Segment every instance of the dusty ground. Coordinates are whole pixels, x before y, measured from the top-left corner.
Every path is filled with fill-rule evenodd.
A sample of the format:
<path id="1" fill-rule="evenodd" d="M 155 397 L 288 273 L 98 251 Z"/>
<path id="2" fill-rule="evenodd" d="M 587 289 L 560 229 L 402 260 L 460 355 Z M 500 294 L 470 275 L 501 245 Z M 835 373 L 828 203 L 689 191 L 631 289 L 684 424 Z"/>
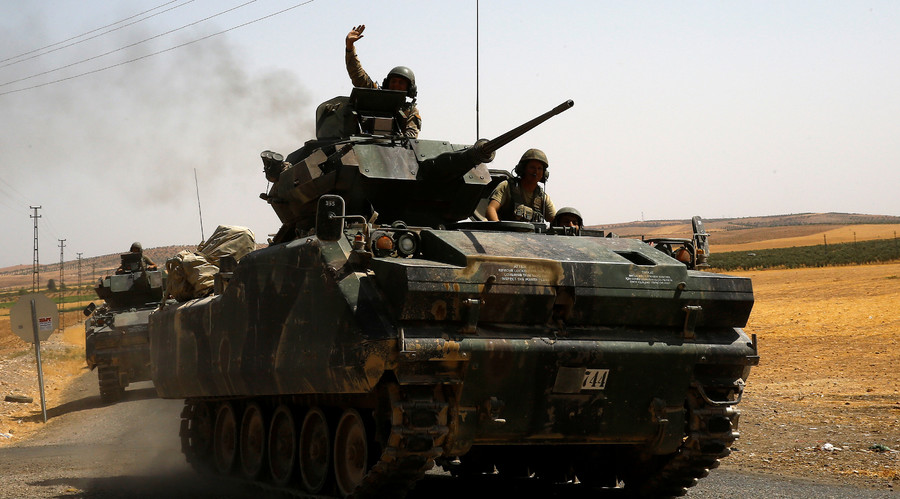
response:
<path id="1" fill-rule="evenodd" d="M 725 468 L 829 480 L 889 490 L 900 488 L 900 389 L 895 381 L 900 354 L 900 263 L 883 265 L 749 272 L 741 274 L 752 277 L 757 300 L 747 330 L 758 335 L 762 361 L 752 372 L 741 407 L 741 437 L 732 456 L 724 461 Z M 0 432 L 11 437 L 0 436 L 0 447 L 13 445 L 42 427 L 33 350 L 10 333 L 8 316 L 0 316 L 0 396 L 16 392 L 35 397 L 33 404 L 17 404 L 0 401 Z M 59 394 L 71 378 L 84 369 L 82 324 L 68 327 L 64 336 L 56 334 L 44 345 L 43 354 L 48 409 L 63 404 Z M 75 323 L 77 311 L 66 317 L 67 324 Z"/>
<path id="2" fill-rule="evenodd" d="M 0 448 L 20 441 L 41 427 L 43 423 L 34 347 L 25 343 L 11 332 L 8 315 L 0 315 Z M 55 333 L 45 342 L 40 343 L 47 411 L 68 401 L 62 399 L 62 393 L 74 377 L 87 369 L 84 354 L 84 323 L 78 323 L 80 312 L 66 312 L 64 321 L 68 326 L 63 334 Z M 3 400 L 9 393 L 33 397 L 33 402 L 29 404 L 7 402 Z"/>
<path id="3" fill-rule="evenodd" d="M 895 379 L 900 360 L 900 263 L 883 265 L 764 271 L 741 273 L 752 278 L 756 300 L 747 331 L 758 335 L 761 365 L 752 372 L 741 408 L 741 438 L 736 445 L 738 450 L 725 463 L 729 467 L 812 477 L 829 477 L 887 488 L 900 488 L 900 391 Z"/>

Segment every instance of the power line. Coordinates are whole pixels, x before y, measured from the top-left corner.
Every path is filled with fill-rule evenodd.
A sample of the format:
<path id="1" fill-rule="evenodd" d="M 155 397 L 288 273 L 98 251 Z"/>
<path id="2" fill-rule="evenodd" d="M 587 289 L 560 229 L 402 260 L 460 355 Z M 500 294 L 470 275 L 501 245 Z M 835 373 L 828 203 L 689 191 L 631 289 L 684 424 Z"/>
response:
<path id="1" fill-rule="evenodd" d="M 5 59 L 0 60 L 0 63 L 5 62 L 21 57 L 32 54 L 51 47 L 65 43 L 90 34 L 103 29 L 113 26 L 150 12 L 180 0 L 174 0 L 152 8 L 140 13 L 131 16 L 126 18 L 95 29 L 75 36 L 71 37 L 67 39 L 44 46 L 24 53 L 9 57 Z M 9 64 L 0 67 L 4 67 L 22 62 L 32 58 L 28 58 Z M 49 53 L 54 51 L 48 51 L 48 52 L 34 56 L 35 57 Z M 162 12 L 165 12 L 181 6 L 177 6 Z M 183 5 L 194 1 L 195 0 L 190 0 Z M 153 16 L 149 16 L 144 19 L 148 19 Z M 70 44 L 65 47 L 71 46 Z M 154 16 L 159 14 L 154 14 Z"/>
<path id="2" fill-rule="evenodd" d="M 20 208 L 17 204 L 14 204 L 6 200 L 5 196 L 0 196 L 0 205 L 7 210 L 13 213 L 18 213 Z"/>
<path id="3" fill-rule="evenodd" d="M 19 192 L 16 188 L 3 178 L 0 178 L 0 205 L 15 213 L 19 213 L 22 205 L 27 205 L 30 203 L 25 196 Z"/>
<path id="4" fill-rule="evenodd" d="M 145 39 L 107 52 L 72 63 L 28 76 L 0 84 L 1 87 L 27 80 L 91 61 L 141 44 L 167 35 L 198 24 L 240 8 L 255 2 L 258 0 L 251 0 L 245 3 L 191 23 Z"/>
<path id="5" fill-rule="evenodd" d="M 287 8 L 242 24 L 187 42 L 162 50 L 132 59 L 75 75 L 19 89 L 4 92 L 0 92 L 0 96 L 26 91 L 70 80 L 111 69 L 138 61 L 190 45 L 258 22 L 284 13 L 302 6 L 308 5 L 316 0 L 307 0 Z"/>
<path id="6" fill-rule="evenodd" d="M 11 197 L 4 187 L 0 185 L 0 204 L 6 208 L 14 212 L 18 212 L 22 205 L 29 203 L 21 201 L 7 199 Z"/>
<path id="7" fill-rule="evenodd" d="M 4 189 L 1 185 L 0 188 L 20 198 L 16 201 L 22 202 L 22 204 L 27 204 L 26 197 L 11 184 L 0 176 L 0 182 L 6 185 L 8 189 Z"/>
<path id="8" fill-rule="evenodd" d="M 50 234 L 53 239 L 59 239 L 58 235 L 59 231 L 57 231 L 51 220 L 53 219 L 44 217 L 45 230 L 49 231 Z"/>

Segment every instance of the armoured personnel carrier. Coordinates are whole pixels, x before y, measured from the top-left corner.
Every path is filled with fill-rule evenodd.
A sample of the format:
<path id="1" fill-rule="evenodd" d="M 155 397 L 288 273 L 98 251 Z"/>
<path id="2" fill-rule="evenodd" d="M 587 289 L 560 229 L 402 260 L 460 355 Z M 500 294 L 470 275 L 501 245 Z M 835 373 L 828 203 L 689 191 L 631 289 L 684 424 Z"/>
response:
<path id="1" fill-rule="evenodd" d="M 115 274 L 102 278 L 95 289 L 97 296 L 105 302 L 98 308 L 92 302 L 83 312 L 88 318 L 85 323 L 85 348 L 87 365 L 92 370 L 97 368 L 101 401 L 111 403 L 119 401 L 129 383 L 151 380 L 148 317 L 162 300 L 166 277 L 164 271 L 146 268 L 140 253 L 121 254 L 121 265 Z"/>
<path id="2" fill-rule="evenodd" d="M 400 497 L 436 463 L 460 477 L 489 473 L 554 482 L 578 479 L 584 488 L 623 486 L 645 496 L 678 495 L 715 467 L 737 437 L 738 404 L 751 366 L 758 362 L 756 342 L 742 331 L 754 303 L 750 280 L 696 270 L 708 247 L 698 218 L 693 239 L 665 241 L 691 253 L 686 263 L 639 240 L 605 237 L 602 231 L 547 227 L 544 223 L 471 220 L 505 174 L 487 169 L 495 150 L 572 105 L 570 101 L 495 139 L 464 146 L 443 141 L 404 139 L 394 119 L 403 93 L 355 88 L 351 96 L 328 100 L 317 109 L 317 138 L 286 157 L 269 151 L 263 153 L 264 172 L 273 185 L 263 197 L 283 222 L 270 247 L 249 253 L 219 277 L 219 294 L 181 303 L 167 302 L 150 319 L 153 378 L 160 397 L 185 399 L 180 431 L 183 452 L 193 466 L 318 496 Z"/>

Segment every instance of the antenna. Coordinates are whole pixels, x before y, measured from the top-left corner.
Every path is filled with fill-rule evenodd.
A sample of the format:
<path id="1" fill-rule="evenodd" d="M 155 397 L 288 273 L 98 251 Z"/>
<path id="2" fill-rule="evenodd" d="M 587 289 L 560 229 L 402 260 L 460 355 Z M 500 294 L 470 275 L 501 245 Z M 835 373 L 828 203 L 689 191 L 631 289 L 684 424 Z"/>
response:
<path id="1" fill-rule="evenodd" d="M 476 0 L 476 135 L 475 140 L 477 141 L 480 137 L 480 73 L 479 75 L 480 65 L 479 24 L 479 2 Z"/>
<path id="2" fill-rule="evenodd" d="M 200 222 L 201 234 L 201 241 L 205 241 L 202 219 L 202 212 L 200 202 L 199 190 L 199 186 L 197 178 L 197 171 L 194 167 L 195 184 L 197 196 L 198 204 L 198 210 Z"/>

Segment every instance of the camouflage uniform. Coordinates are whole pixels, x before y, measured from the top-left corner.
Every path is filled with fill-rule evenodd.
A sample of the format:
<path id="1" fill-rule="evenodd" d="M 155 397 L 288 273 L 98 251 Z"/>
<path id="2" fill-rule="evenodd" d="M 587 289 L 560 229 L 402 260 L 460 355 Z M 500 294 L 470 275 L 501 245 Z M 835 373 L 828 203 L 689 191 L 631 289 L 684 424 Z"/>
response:
<path id="1" fill-rule="evenodd" d="M 543 220 L 551 221 L 555 217 L 556 211 L 552 201 L 539 184 L 531 194 L 526 193 L 520 188 L 518 180 L 500 182 L 491 195 L 490 200 L 499 202 L 500 206 L 497 210 L 500 220 L 540 221 L 536 215 L 541 215 Z M 523 205 L 531 209 L 534 215 L 531 220 L 527 220 L 515 214 L 517 205 Z"/>
<path id="2" fill-rule="evenodd" d="M 140 252 L 142 262 L 143 270 L 156 270 L 157 268 L 156 264 L 147 256 Z M 124 261 L 116 270 L 115 274 L 122 274 L 132 272 L 132 270 L 125 267 Z"/>
<path id="3" fill-rule="evenodd" d="M 152 267 L 156 267 L 156 264 L 147 256 L 142 253 L 142 260 L 144 265 L 148 268 Z"/>
<path id="4" fill-rule="evenodd" d="M 364 69 L 363 69 L 356 53 L 355 48 L 345 49 L 345 58 L 347 70 L 353 85 L 357 87 L 370 88 L 379 88 L 378 83 L 371 79 Z M 411 138 L 416 138 L 422 126 L 422 120 L 418 110 L 413 102 L 407 102 L 400 109 L 401 120 L 405 121 L 403 124 L 404 135 Z"/>

